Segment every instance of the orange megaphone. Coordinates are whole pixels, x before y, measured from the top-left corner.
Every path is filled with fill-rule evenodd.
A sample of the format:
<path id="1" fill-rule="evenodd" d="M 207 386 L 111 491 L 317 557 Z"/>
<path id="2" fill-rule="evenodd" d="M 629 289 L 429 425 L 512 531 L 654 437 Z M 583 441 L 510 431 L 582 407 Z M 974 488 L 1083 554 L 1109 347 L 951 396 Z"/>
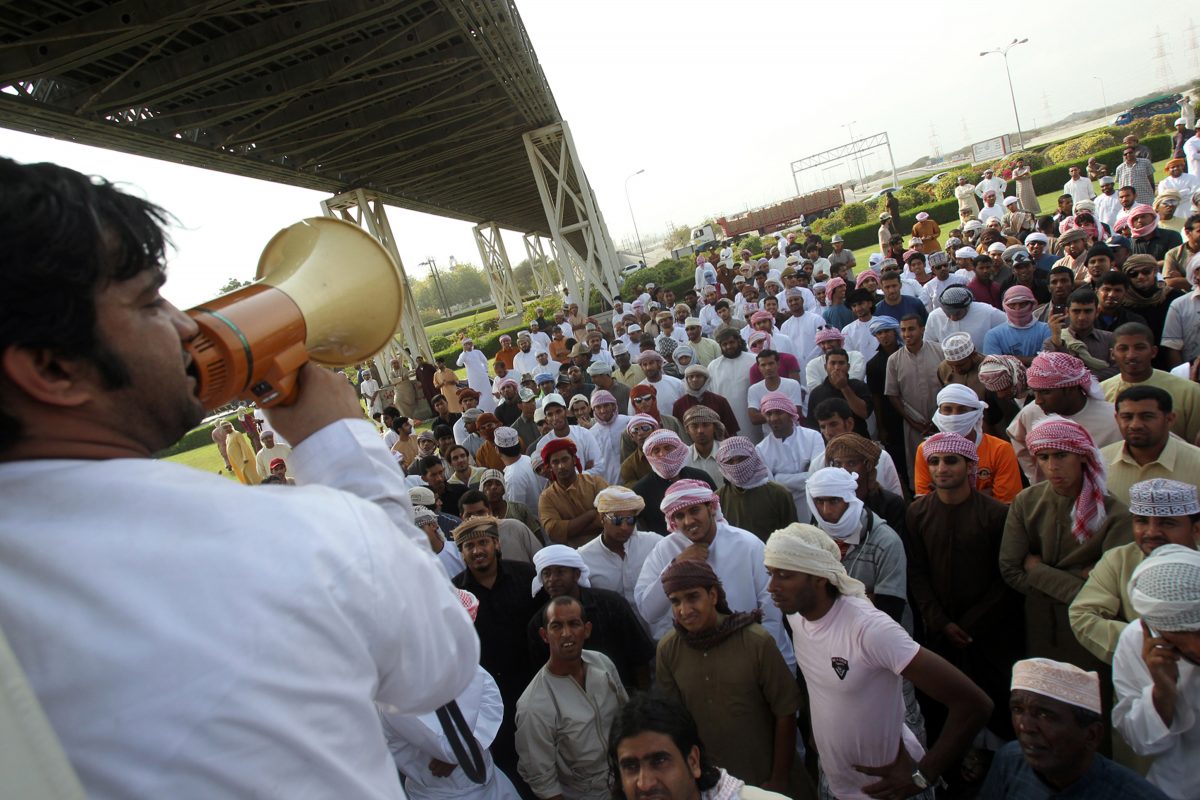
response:
<path id="1" fill-rule="evenodd" d="M 289 402 L 294 392 L 297 371 L 309 360 L 326 367 L 342 367 L 366 360 L 384 348 L 399 327 L 405 292 L 401 274 L 392 256 L 376 239 L 355 224 L 329 217 L 313 217 L 277 232 L 262 252 L 253 283 L 188 310 L 188 315 L 199 325 L 199 334 L 185 345 L 192 358 L 198 385 L 197 394 L 206 409 L 212 410 L 240 398 L 264 407 Z"/>

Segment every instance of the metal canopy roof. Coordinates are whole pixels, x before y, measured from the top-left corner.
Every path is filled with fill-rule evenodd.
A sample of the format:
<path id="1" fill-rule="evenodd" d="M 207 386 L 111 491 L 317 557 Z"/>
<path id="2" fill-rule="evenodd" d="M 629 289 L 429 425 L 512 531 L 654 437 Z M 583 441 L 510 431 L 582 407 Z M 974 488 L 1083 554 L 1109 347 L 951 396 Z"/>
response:
<path id="1" fill-rule="evenodd" d="M 331 193 L 359 187 L 373 190 L 391 205 L 477 222 L 492 221 L 517 231 L 546 233 L 548 225 L 521 136 L 526 132 L 560 120 L 559 112 L 513 2 L 499 0 L 59 0 L 0 1 L 0 126 Z"/>

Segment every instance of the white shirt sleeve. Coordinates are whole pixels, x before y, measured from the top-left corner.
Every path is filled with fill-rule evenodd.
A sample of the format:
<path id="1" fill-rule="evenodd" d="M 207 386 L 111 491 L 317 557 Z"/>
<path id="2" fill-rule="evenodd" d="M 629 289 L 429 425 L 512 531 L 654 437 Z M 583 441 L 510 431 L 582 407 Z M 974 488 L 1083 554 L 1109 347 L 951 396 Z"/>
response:
<path id="1" fill-rule="evenodd" d="M 1196 725 L 1196 715 L 1189 701 L 1194 699 L 1181 694 L 1176 704 L 1172 726 L 1166 726 L 1154 706 L 1152 697 L 1153 681 L 1141 655 L 1143 636 L 1140 620 L 1126 626 L 1119 638 L 1113 661 L 1113 677 L 1115 704 L 1112 714 L 1113 723 L 1133 750 L 1143 756 L 1158 755 L 1178 746 L 1181 737 Z"/>

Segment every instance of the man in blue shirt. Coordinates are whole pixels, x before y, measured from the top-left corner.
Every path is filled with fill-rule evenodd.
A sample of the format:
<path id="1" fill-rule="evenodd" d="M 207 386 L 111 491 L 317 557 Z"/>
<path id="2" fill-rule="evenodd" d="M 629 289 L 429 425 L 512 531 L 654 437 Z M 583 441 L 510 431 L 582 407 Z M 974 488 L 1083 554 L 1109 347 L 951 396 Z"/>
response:
<path id="1" fill-rule="evenodd" d="M 997 752 L 980 794 L 981 800 L 1040 800 L 1052 798 L 1075 798 L 1094 800 L 1165 800 L 1165 794 L 1135 773 L 1111 761 L 1096 751 L 1104 737 L 1104 721 L 1098 675 L 1069 664 L 1035 657 L 1014 664 L 1010 698 L 1010 711 L 1017 740 L 1009 743 Z"/>
<path id="2" fill-rule="evenodd" d="M 1028 365 L 1042 348 L 1042 344 L 1052 333 L 1047 323 L 1034 319 L 1035 296 L 1028 287 L 1018 284 L 1010 287 L 1005 293 L 1002 303 L 1008 322 L 989 330 L 984 341 L 984 355 L 1013 355 Z"/>
<path id="3" fill-rule="evenodd" d="M 875 316 L 889 316 L 899 321 L 908 314 L 917 314 L 920 318 L 923 327 L 926 321 L 928 313 L 923 304 L 915 298 L 901 294 L 901 277 L 898 271 L 885 271 L 881 277 L 880 284 L 885 297 L 876 304 Z"/>

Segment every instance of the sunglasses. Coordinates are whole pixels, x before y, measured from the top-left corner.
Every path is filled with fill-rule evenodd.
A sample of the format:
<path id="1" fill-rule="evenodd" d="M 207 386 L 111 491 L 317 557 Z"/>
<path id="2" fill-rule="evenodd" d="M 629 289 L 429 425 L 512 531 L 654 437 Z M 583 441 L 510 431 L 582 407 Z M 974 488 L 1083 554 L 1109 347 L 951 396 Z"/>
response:
<path id="1" fill-rule="evenodd" d="M 637 518 L 635 515 L 623 515 L 607 514 L 606 519 L 610 524 L 619 525 L 635 525 Z"/>
<path id="2" fill-rule="evenodd" d="M 639 397 L 633 399 L 636 404 L 644 404 L 653 402 L 656 399 L 652 396 L 643 396 Z"/>
<path id="3" fill-rule="evenodd" d="M 1148 267 L 1146 268 L 1136 269 L 1128 272 L 1129 277 L 1141 277 L 1153 274 L 1156 270 Z"/>

